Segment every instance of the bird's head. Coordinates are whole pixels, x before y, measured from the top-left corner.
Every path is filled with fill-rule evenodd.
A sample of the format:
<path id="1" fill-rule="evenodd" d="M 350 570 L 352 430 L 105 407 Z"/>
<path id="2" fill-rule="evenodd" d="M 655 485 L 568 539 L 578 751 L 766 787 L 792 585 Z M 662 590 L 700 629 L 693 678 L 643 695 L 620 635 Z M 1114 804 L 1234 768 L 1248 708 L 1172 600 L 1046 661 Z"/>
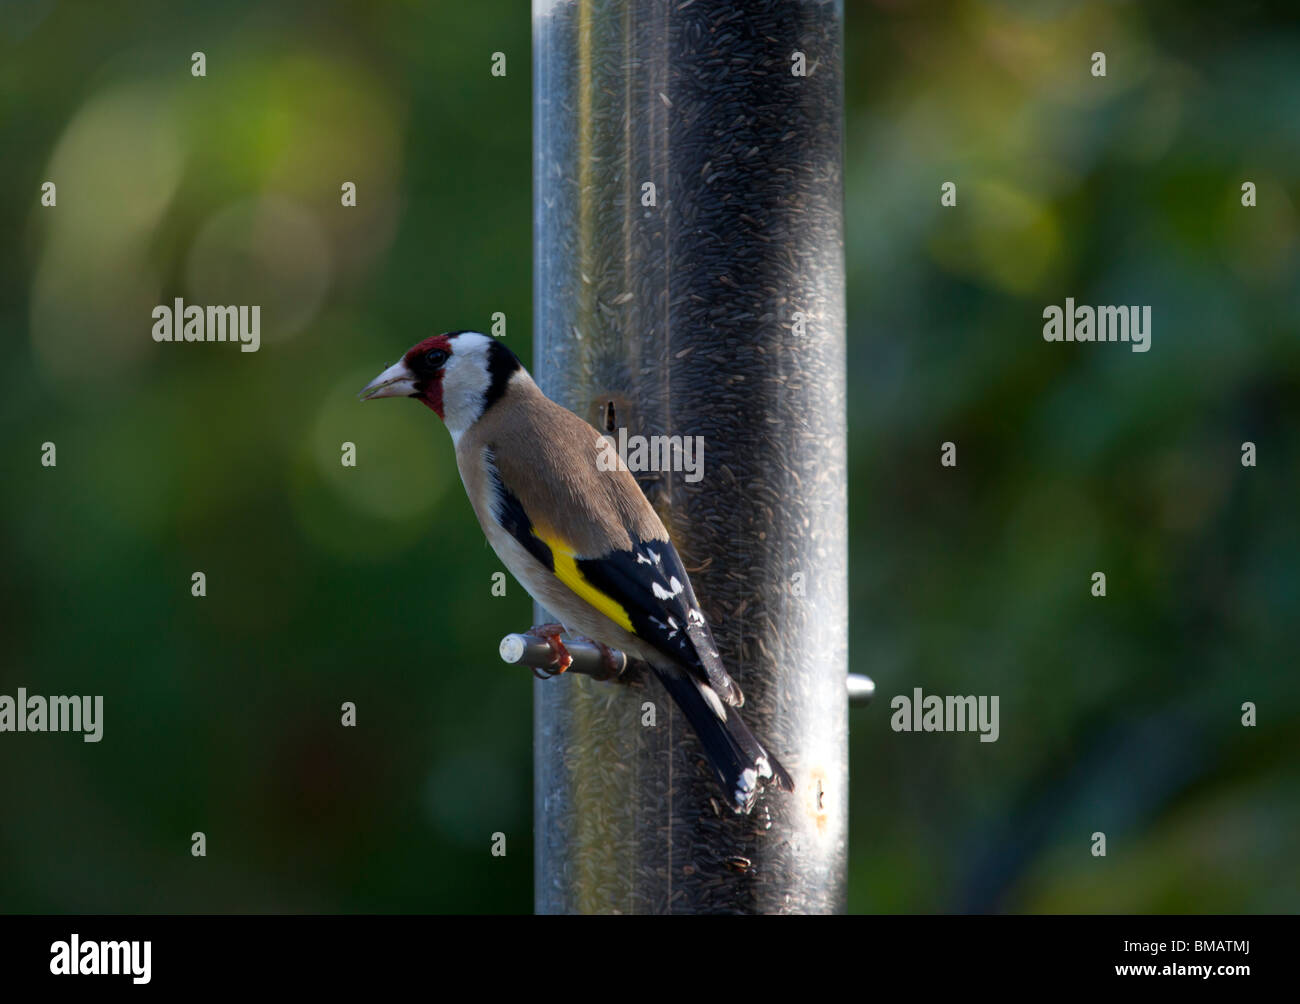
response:
<path id="1" fill-rule="evenodd" d="M 455 331 L 429 337 L 416 344 L 397 362 L 380 374 L 359 393 L 362 400 L 401 396 L 417 398 L 438 414 L 456 439 L 504 394 L 512 378 L 524 372 L 516 356 L 498 340 L 478 332 Z"/>

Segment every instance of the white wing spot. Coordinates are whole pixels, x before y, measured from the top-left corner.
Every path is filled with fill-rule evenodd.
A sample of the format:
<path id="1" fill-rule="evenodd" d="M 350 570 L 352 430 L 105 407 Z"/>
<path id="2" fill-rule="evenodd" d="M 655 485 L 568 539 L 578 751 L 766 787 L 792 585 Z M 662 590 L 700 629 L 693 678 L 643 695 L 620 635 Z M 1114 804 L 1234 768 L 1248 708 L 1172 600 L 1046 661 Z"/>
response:
<path id="1" fill-rule="evenodd" d="M 747 768 L 741 774 L 738 786 L 734 793 L 735 802 L 738 808 L 743 810 L 749 801 L 749 798 L 755 790 L 757 778 L 757 774 L 753 768 Z"/>

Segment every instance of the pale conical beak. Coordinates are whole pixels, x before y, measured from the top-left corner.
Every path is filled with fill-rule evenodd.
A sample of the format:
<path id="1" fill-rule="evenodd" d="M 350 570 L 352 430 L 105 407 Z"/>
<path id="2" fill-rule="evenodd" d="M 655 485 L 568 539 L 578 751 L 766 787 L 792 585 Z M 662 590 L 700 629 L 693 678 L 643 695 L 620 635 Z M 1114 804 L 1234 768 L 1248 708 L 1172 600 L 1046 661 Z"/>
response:
<path id="1" fill-rule="evenodd" d="M 410 396 L 416 393 L 415 384 L 415 377 L 403 361 L 399 360 L 369 383 L 358 395 L 362 401 L 397 396 Z"/>

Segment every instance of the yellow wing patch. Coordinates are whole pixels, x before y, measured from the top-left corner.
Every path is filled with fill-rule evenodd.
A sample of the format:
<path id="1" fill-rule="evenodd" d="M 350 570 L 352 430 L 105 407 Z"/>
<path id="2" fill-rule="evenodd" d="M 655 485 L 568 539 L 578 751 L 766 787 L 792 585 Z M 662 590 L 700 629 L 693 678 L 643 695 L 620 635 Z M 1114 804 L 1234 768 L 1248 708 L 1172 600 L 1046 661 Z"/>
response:
<path id="1" fill-rule="evenodd" d="M 557 539 L 539 533 L 533 532 L 551 549 L 555 574 L 564 585 L 611 620 L 629 632 L 634 632 L 629 614 L 618 601 L 602 592 L 586 580 L 577 566 L 574 552 Z"/>

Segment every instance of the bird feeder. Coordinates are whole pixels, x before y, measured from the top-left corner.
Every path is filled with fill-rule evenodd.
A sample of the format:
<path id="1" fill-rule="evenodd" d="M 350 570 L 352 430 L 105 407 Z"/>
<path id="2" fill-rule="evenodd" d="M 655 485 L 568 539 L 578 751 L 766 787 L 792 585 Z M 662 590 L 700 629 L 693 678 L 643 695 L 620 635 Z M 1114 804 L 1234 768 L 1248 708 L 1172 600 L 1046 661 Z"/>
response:
<path id="1" fill-rule="evenodd" d="M 575 672 L 535 683 L 535 908 L 542 913 L 834 912 L 844 908 L 848 817 L 847 724 L 847 513 L 842 165 L 842 4 L 812 0 L 534 0 L 535 373 L 545 392 L 623 444 L 649 444 L 643 455 L 660 461 L 629 465 L 676 542 L 728 669 L 747 695 L 741 715 L 796 779 L 793 795 L 769 789 L 748 816 L 733 812 L 706 765 L 692 731 L 654 678 L 630 684 Z M 510 651 L 521 659 L 532 643 L 518 640 Z"/>

